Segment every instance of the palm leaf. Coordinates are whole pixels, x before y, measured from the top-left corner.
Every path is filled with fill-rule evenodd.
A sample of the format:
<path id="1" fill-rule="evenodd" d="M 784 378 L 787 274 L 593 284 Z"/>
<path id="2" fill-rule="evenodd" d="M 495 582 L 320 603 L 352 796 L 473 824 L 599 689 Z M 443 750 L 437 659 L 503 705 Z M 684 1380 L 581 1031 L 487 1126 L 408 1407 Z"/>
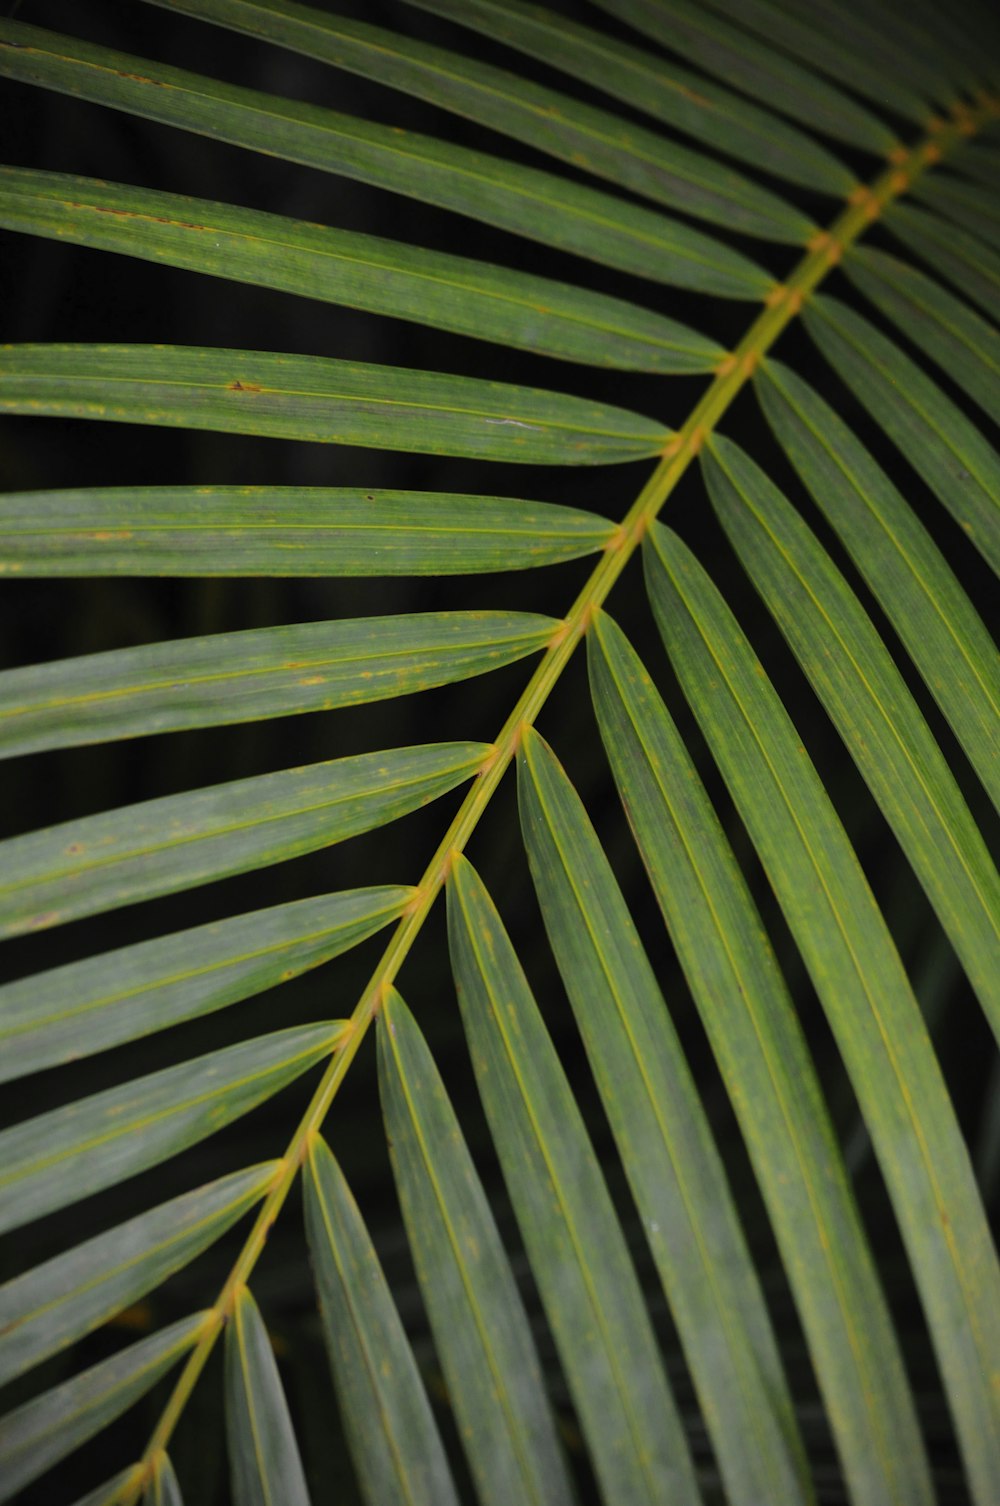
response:
<path id="1" fill-rule="evenodd" d="M 10 1105 L 1 1132 L 0 1348 L 2 1498 L 117 1506 L 203 1504 L 260 1502 L 692 1502 L 992 1506 L 1000 1465 L 1000 1270 L 986 1220 L 995 1199 L 998 879 L 993 865 L 1000 697 L 989 572 L 1000 569 L 998 418 L 997 24 L 974 0 L 948 14 L 928 1 L 602 0 L 596 10 L 512 0 L 414 0 L 377 24 L 284 0 L 153 0 L 124 19 L 74 18 L 80 38 L 0 20 L 0 68 L 25 125 L 0 176 L 0 217 L 19 279 L 0 362 L 7 473 L 0 502 L 0 745 L 8 806 L 0 850 L 0 1049 Z M 303 1174 L 305 1240 L 290 1213 Z"/>
<path id="2" fill-rule="evenodd" d="M 309 1498 L 303 1470 L 270 1339 L 254 1299 L 245 1287 L 237 1292 L 226 1334 L 226 1393 L 229 1452 L 234 1461 L 233 1492 L 237 1506 L 265 1506 L 278 1498 L 294 1506 L 308 1506 Z"/>
<path id="3" fill-rule="evenodd" d="M 711 370 L 725 352 L 682 324 L 633 304 L 549 279 L 519 274 L 447 254 L 400 247 L 398 243 L 217 203 L 74 176 L 5 168 L 0 171 L 0 224 L 11 228 L 336 303 L 591 364 L 669 372 Z"/>
<path id="4" fill-rule="evenodd" d="M 350 576 L 484 573 L 556 563 L 601 550 L 615 534 L 612 522 L 571 507 L 508 498 L 319 487 L 152 487 L 16 493 L 0 496 L 0 573 L 32 575 Z"/>
<path id="5" fill-rule="evenodd" d="M 368 1501 L 401 1500 L 410 1505 L 457 1502 L 446 1457 L 413 1356 L 356 1203 L 331 1152 L 321 1140 L 310 1147 L 306 1187 L 306 1221 L 331 1367 L 360 1481 Z"/>
<path id="6" fill-rule="evenodd" d="M 480 1498 L 499 1505 L 514 1498 L 557 1506 L 572 1499 L 526 1315 L 485 1195 L 430 1052 L 403 1000 L 394 992 L 382 1006 L 378 1039 L 381 1095 L 398 1190 L 417 1269 Z"/>

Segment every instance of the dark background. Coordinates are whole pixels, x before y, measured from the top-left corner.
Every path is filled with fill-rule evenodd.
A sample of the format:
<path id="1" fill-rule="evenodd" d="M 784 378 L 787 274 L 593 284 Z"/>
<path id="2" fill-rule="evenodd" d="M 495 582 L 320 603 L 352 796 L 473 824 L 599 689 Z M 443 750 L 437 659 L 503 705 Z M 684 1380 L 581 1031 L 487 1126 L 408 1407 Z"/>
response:
<path id="1" fill-rule="evenodd" d="M 4 233 L 0 250 L 0 341 L 164 342 L 298 352 L 468 373 L 603 398 L 680 426 L 704 380 L 603 373 L 299 298 L 45 240 Z M 671 314 L 731 347 L 754 315 L 746 305 L 659 288 L 406 199 L 24 86 L 1 85 L 5 160 L 187 193 L 447 249 L 606 290 Z M 172 638 L 317 619 L 493 605 L 562 615 L 591 569 L 584 561 L 542 571 L 446 580 L 5 580 L 0 595 L 0 668 Z M 61 752 L 6 763 L 0 791 L 0 835 L 6 836 L 138 800 L 351 753 L 438 739 L 493 739 L 531 670 L 529 661 L 461 685 L 357 709 Z M 0 489 L 180 482 L 406 487 L 539 497 L 621 517 L 649 472 L 645 464 L 571 472 L 131 426 L 8 417 L 0 447 Z M 985 1132 L 992 1043 L 946 941 L 852 765 L 714 525 L 698 475 L 689 472 L 665 514 L 712 570 L 789 705 L 856 845 L 931 1022 L 960 1117 L 974 1147 Z M 578 653 L 539 722 L 582 793 L 630 899 L 726 1158 L 773 1304 L 820 1483 L 838 1500 L 837 1475 L 796 1321 L 724 1091 L 610 786 Z M 440 136 L 554 170 L 569 171 L 476 125 L 300 57 L 127 0 L 23 0 L 17 18 L 271 92 Z M 929 1349 L 885 1199 L 845 1078 L 805 973 L 657 644 L 634 560 L 608 604 L 650 665 L 695 753 L 768 924 L 820 1066 L 905 1339 L 946 1500 L 964 1500 Z M 316 893 L 370 883 L 417 883 L 461 791 L 390 827 L 293 862 L 9 943 L 0 959 L 3 980 L 190 925 Z M 1 1109 L 5 1123 L 267 1029 L 350 1013 L 380 954 L 384 936 L 281 988 L 204 1019 L 11 1087 Z M 295 1200 L 278 1224 L 252 1284 L 278 1346 L 316 1501 L 355 1499 L 337 1430 Z M 222 1134 L 153 1172 L 21 1231 L 0 1250 L 0 1278 L 214 1175 L 280 1154 L 315 1080 L 309 1077 Z M 592 1126 L 596 1145 L 627 1219 L 629 1202 L 554 966 L 546 949 L 518 833 L 513 777 L 509 775 L 468 849 L 503 912 Z M 446 1427 L 449 1415 L 407 1258 L 388 1169 L 370 1043 L 361 1052 L 325 1126 L 372 1227 Z M 435 1049 L 512 1248 L 518 1247 L 461 1042 L 439 904 L 398 981 Z M 159 1327 L 213 1300 L 245 1224 L 147 1301 L 0 1397 L 6 1407 L 115 1350 L 132 1331 Z M 987 570 L 964 537 L 792 328 L 777 354 L 819 384 L 907 492 L 985 616 L 992 609 Z M 171 1449 L 189 1502 L 226 1501 L 218 1374 L 200 1383 Z M 161 1386 L 125 1420 L 21 1498 L 29 1504 L 72 1498 L 137 1456 L 164 1397 Z M 371 3 L 349 13 L 483 57 L 607 107 L 620 107 L 495 45 L 394 3 Z M 763 462 L 842 558 L 768 434 L 750 393 L 742 395 L 723 425 Z M 653 1278 L 648 1287 L 699 1459 L 709 1462 L 683 1362 Z M 947 728 L 905 661 L 903 667 L 982 822 L 986 804 Z M 524 1278 L 573 1456 L 573 1422 L 536 1302 Z M 746 251 L 779 276 L 795 261 L 794 249 L 744 241 Z M 778 183 L 770 185 L 825 223 L 836 206 Z M 588 23 L 615 28 L 582 4 L 558 6 Z M 852 299 L 839 275 L 830 290 Z"/>

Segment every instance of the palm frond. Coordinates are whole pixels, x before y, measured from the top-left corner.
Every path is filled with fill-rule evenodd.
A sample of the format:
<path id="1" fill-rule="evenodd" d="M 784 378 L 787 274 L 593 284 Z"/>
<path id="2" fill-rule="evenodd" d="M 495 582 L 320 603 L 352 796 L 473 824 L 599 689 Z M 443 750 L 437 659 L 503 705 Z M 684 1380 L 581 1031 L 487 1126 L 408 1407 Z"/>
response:
<path id="1" fill-rule="evenodd" d="M 596 10 L 512 0 L 409 0 L 365 21 L 287 0 L 151 0 L 124 19 L 0 20 L 0 71 L 14 95 L 61 124 L 0 173 L 0 227 L 59 267 L 112 267 L 98 299 L 9 300 L 0 400 L 12 437 L 0 510 L 0 576 L 15 610 L 0 621 L 0 748 L 12 804 L 0 849 L 0 930 L 13 963 L 0 984 L 0 1073 L 13 1105 L 0 1132 L 0 1362 L 0 1500 L 103 1506 L 215 1506 L 226 1489 L 203 1464 L 225 1452 L 235 1506 L 318 1501 L 743 1506 L 992 1506 L 1000 1470 L 1000 1264 L 989 1231 L 997 1141 L 1000 659 L 989 629 L 989 573 L 1000 573 L 1000 275 L 995 18 L 918 1 L 599 0 Z M 54 602 L 79 606 L 66 634 L 34 603 L 47 577 Z M 157 601 L 149 620 L 103 617 L 104 604 Z M 36 442 L 44 416 L 67 438 L 66 455 Z M 174 327 L 160 289 L 184 290 Z"/>

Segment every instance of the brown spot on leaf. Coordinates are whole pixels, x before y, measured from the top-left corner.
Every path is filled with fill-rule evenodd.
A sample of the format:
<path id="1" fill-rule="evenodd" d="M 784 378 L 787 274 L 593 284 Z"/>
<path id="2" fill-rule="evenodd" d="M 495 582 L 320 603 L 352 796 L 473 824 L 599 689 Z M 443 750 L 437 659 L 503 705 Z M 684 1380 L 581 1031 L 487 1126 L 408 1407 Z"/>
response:
<path id="1" fill-rule="evenodd" d="M 246 382 L 242 382 L 237 379 L 228 385 L 231 391 L 258 393 L 262 391 L 261 385 Z"/>

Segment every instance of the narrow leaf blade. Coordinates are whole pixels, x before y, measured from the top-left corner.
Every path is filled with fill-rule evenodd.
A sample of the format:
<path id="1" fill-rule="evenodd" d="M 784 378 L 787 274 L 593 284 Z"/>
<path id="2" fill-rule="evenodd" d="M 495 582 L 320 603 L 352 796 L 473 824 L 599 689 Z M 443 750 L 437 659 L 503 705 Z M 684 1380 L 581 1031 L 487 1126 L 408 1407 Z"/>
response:
<path id="1" fill-rule="evenodd" d="M 285 860 L 392 821 L 470 778 L 490 749 L 480 744 L 455 743 L 389 750 L 236 781 L 121 808 L 11 839 L 0 846 L 0 935 L 19 934 Z"/>
<path id="2" fill-rule="evenodd" d="M 231 205 L 77 176 L 0 166 L 0 226 L 36 235 L 43 235 L 210 275 L 361 309 L 588 365 L 666 373 L 710 371 L 725 354 L 717 344 L 674 320 L 622 300 L 551 279 L 372 236 L 330 228 Z"/>
<path id="3" fill-rule="evenodd" d="M 120 1472 L 75 1502 L 73 1506 L 115 1506 L 127 1489 L 134 1485 L 137 1473 L 141 1472 L 141 1466 L 132 1466 Z M 147 1499 L 144 1495 L 144 1506 Z"/>
<path id="4" fill-rule="evenodd" d="M 77 1059 L 213 1011 L 280 984 L 354 946 L 399 916 L 416 892 L 405 886 L 387 886 L 334 893 L 254 912 L 119 949 L 0 986 L 0 1082 Z"/>
<path id="5" fill-rule="evenodd" d="M 143 1506 L 184 1506 L 179 1484 L 172 1464 L 168 1455 L 162 1453 L 157 1456 L 154 1467 L 154 1471 L 143 1497 Z"/>
<path id="6" fill-rule="evenodd" d="M 745 256 L 680 221 L 563 178 L 413 133 L 406 133 L 324 109 L 233 86 L 141 58 L 112 51 L 11 20 L 0 21 L 0 73 L 321 170 L 347 176 L 448 209 L 639 276 L 741 299 L 765 296 L 774 280 Z"/>
<path id="7" fill-rule="evenodd" d="M 770 359 L 761 367 L 756 386 L 766 417 L 830 526 L 835 529 L 923 677 L 999 811 L 1000 807 L 1000 769 L 996 755 L 996 729 L 1000 715 L 1000 656 L 989 632 L 933 539 L 898 490 L 835 411 L 791 370 Z"/>
<path id="8" fill-rule="evenodd" d="M 527 1316 L 488 1202 L 434 1061 L 413 1017 L 398 994 L 392 991 L 381 1006 L 377 1033 L 380 1090 L 396 1184 L 421 1289 L 480 1502 L 485 1506 L 506 1506 L 515 1500 L 529 1506 L 569 1506 L 572 1496 Z"/>
<path id="9" fill-rule="evenodd" d="M 863 317 L 826 295 L 809 299 L 803 315 L 810 336 L 866 410 L 878 422 L 999 575 L 1000 568 L 1000 459 L 989 443 L 961 411 L 916 364 Z"/>
<path id="10" fill-rule="evenodd" d="M 600 8 L 733 86 L 808 127 L 856 147 L 881 155 L 888 153 L 898 142 L 890 129 L 864 106 L 776 48 L 760 43 L 693 0 L 595 0 Z"/>
<path id="11" fill-rule="evenodd" d="M 473 28 L 552 67 L 558 69 L 708 145 L 790 182 L 844 196 L 854 187 L 854 176 L 826 150 L 803 132 L 737 94 L 666 59 L 575 22 L 542 7 L 517 0 L 407 0 L 419 8 Z"/>
<path id="12" fill-rule="evenodd" d="M 665 140 L 663 136 L 508 71 L 391 31 L 284 0 L 258 0 L 250 7 L 241 0 L 159 0 L 171 8 L 250 34 L 420 98 L 673 209 L 752 235 L 795 243 L 812 233 L 810 219 L 763 187 L 699 152 Z"/>
<path id="13" fill-rule="evenodd" d="M 327 576 L 449 575 L 514 570 L 557 563 L 601 550 L 613 535 L 615 525 L 596 515 L 560 505 L 505 498 L 340 488 L 158 486 L 9 493 L 0 497 L 0 575 Z"/>
<path id="14" fill-rule="evenodd" d="M 305 1171 L 305 1215 L 323 1329 L 344 1425 L 361 1488 L 370 1506 L 395 1500 L 408 1506 L 459 1506 L 443 1447 L 413 1355 L 369 1236 L 343 1175 L 325 1143 L 317 1137 L 311 1143 Z"/>
<path id="15" fill-rule="evenodd" d="M 920 175 L 912 186 L 916 198 L 944 216 L 977 236 L 995 251 L 1000 251 L 1000 212 L 995 191 L 991 193 L 985 186 L 966 181 L 948 172 L 937 171 L 933 173 Z"/>
<path id="16" fill-rule="evenodd" d="M 885 212 L 885 224 L 907 252 L 918 256 L 968 298 L 976 302 L 996 323 L 1000 323 L 1000 256 L 978 239 L 919 207 L 897 200 L 888 205 Z"/>
<path id="17" fill-rule="evenodd" d="M 295 1027 L 234 1045 L 115 1087 L 14 1125 L 0 1135 L 0 1230 L 13 1229 L 154 1166 L 221 1129 L 285 1087 L 336 1049 L 349 1027 L 343 1022 Z"/>
<path id="18" fill-rule="evenodd" d="M 495 610 L 423 613 L 308 623 L 189 638 L 67 659 L 0 673 L 0 759 L 50 749 L 336 708 L 408 694 L 472 677 L 542 650 L 559 624 L 538 614 Z"/>
<path id="19" fill-rule="evenodd" d="M 606 1497 L 618 1503 L 696 1502 L 698 1495 L 688 1451 L 623 1234 L 573 1095 L 505 930 L 487 892 L 467 858 L 455 856 L 448 886 L 449 942 L 463 1020 L 478 1085 L 520 1229 L 596 1471 Z"/>
<path id="20" fill-rule="evenodd" d="M 933 280 L 906 263 L 870 247 L 855 246 L 842 265 L 849 279 L 914 343 L 966 391 L 995 422 L 1000 422 L 1000 332 Z"/>
<path id="21" fill-rule="evenodd" d="M 662 449 L 670 435 L 651 419 L 562 394 L 466 377 L 274 352 L 171 346 L 26 345 L 0 347 L 0 412 L 71 417 L 406 450 L 528 464 L 601 464 L 648 458 Z"/>
<path id="22" fill-rule="evenodd" d="M 6 1501 L 124 1412 L 156 1383 L 197 1341 L 210 1314 L 198 1314 L 182 1320 L 123 1351 L 17 1409 L 0 1420 L 0 1501 Z"/>
<path id="23" fill-rule="evenodd" d="M 79 1339 L 159 1285 L 211 1245 L 263 1197 L 281 1163 L 271 1162 L 232 1174 L 173 1199 L 39 1265 L 0 1287 L 0 1385 Z"/>
<path id="24" fill-rule="evenodd" d="M 255 1300 L 245 1286 L 238 1289 L 226 1330 L 225 1350 L 226 1424 L 234 1506 L 268 1506 L 280 1500 L 284 1506 L 309 1506 L 309 1496 L 294 1431 L 271 1343 Z"/>

